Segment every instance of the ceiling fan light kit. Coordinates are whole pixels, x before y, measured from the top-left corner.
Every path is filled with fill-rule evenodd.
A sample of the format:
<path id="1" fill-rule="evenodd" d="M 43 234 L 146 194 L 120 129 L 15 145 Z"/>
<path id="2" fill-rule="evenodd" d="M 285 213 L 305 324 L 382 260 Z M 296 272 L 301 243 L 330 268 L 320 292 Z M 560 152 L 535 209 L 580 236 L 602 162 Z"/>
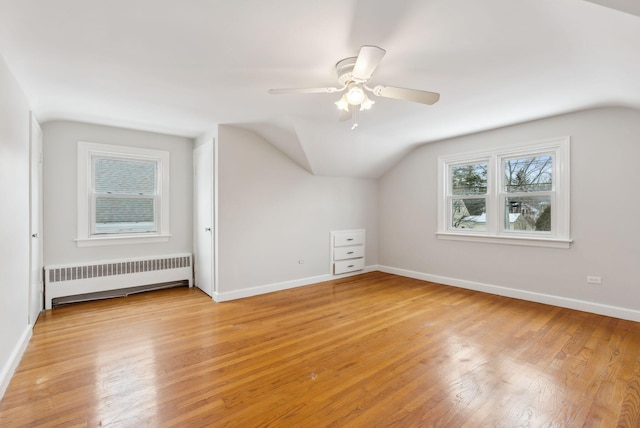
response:
<path id="1" fill-rule="evenodd" d="M 346 93 L 346 97 L 350 105 L 360 105 L 364 100 L 366 96 L 361 86 L 353 82 L 349 84 L 348 89 Z"/>
<path id="2" fill-rule="evenodd" d="M 372 89 L 366 85 L 387 51 L 377 46 L 365 46 L 361 47 L 357 57 L 351 57 L 340 60 L 336 64 L 336 71 L 340 87 L 288 89 L 270 89 L 269 94 L 316 94 L 321 93 L 330 94 L 342 92 L 342 96 L 335 103 L 339 110 L 348 114 L 341 114 L 340 120 L 353 119 L 352 131 L 358 126 L 355 120 L 355 106 L 360 106 L 360 111 L 368 110 L 376 103 L 366 94 L 369 92 L 378 97 L 395 99 L 430 105 L 437 103 L 441 95 L 433 92 L 379 85 Z"/>
<path id="3" fill-rule="evenodd" d="M 352 114 L 356 111 L 350 107 L 359 105 L 361 111 L 370 109 L 375 102 L 369 98 L 365 90 L 379 97 L 410 101 L 423 104 L 431 105 L 438 101 L 440 97 L 439 93 L 388 86 L 378 85 L 372 89 L 365 84 L 370 80 L 386 51 L 378 46 L 361 46 L 358 56 L 346 58 L 338 62 L 335 66 L 340 87 L 292 89 L 269 89 L 270 94 L 332 93 L 344 92 L 339 100 L 335 102 L 339 110 Z"/>
<path id="4" fill-rule="evenodd" d="M 350 112 L 350 106 L 360 106 L 360 111 L 369 110 L 375 102 L 368 97 L 363 88 L 363 86 L 352 81 L 348 86 L 347 90 L 338 101 L 335 102 L 338 109 L 346 112 Z M 373 91 L 366 87 L 364 88 L 371 92 Z"/>
<path id="5" fill-rule="evenodd" d="M 344 112 L 349 112 L 349 103 L 347 99 L 346 94 L 343 94 L 341 98 L 337 101 L 335 103 L 339 110 L 346 111 Z"/>
<path id="6" fill-rule="evenodd" d="M 365 93 L 365 97 L 364 99 L 360 105 L 360 111 L 369 110 L 375 103 L 375 101 L 371 100 Z"/>

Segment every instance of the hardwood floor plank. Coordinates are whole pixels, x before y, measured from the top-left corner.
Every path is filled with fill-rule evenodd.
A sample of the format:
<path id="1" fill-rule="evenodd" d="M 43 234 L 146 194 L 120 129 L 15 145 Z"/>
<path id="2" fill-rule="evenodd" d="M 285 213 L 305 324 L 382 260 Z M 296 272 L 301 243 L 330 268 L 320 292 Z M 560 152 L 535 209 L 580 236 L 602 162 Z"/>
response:
<path id="1" fill-rule="evenodd" d="M 71 305 L 43 313 L 34 330 L 34 335 L 0 405 L 0 427 L 89 426 L 137 427 L 142 426 L 275 426 L 374 426 L 420 427 L 429 426 L 482 427 L 549 426 L 640 427 L 640 324 L 375 272 L 217 305 L 197 289 L 171 289 L 108 300 Z"/>

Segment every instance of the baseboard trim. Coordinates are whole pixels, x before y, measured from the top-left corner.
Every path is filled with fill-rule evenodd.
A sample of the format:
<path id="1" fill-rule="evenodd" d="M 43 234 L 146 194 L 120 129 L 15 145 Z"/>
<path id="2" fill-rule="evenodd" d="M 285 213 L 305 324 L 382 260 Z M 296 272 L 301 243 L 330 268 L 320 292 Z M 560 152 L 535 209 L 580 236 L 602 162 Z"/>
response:
<path id="1" fill-rule="evenodd" d="M 225 292 L 214 292 L 213 300 L 217 302 L 224 302 L 279 291 L 318 283 L 357 275 L 378 270 L 378 265 L 373 266 L 367 266 L 364 270 L 360 271 L 337 275 L 328 274 L 292 280 L 246 288 Z"/>
<path id="2" fill-rule="evenodd" d="M 340 275 L 334 275 L 328 274 L 269 284 L 221 293 L 214 293 L 213 299 L 217 302 L 229 301 L 299 287 L 356 275 L 369 272 L 378 271 L 410 278 L 452 286 L 492 294 L 582 311 L 633 321 L 640 322 L 640 311 L 632 309 L 546 294 L 472 281 L 430 274 L 382 265 L 369 265 L 362 271 Z"/>
<path id="3" fill-rule="evenodd" d="M 638 322 L 640 322 L 640 311 L 632 309 L 608 305 L 581 300 L 511 288 L 478 282 L 459 279 L 429 274 L 408 270 L 379 265 L 377 267 L 379 271 L 420 280 L 432 282 L 492 294 L 540 303 L 613 317 Z"/>
<path id="4" fill-rule="evenodd" d="M 27 325 L 18 342 L 15 346 L 8 360 L 0 372 L 0 400 L 2 399 L 8 387 L 12 377 L 22 358 L 32 336 L 33 326 L 31 325 Z"/>

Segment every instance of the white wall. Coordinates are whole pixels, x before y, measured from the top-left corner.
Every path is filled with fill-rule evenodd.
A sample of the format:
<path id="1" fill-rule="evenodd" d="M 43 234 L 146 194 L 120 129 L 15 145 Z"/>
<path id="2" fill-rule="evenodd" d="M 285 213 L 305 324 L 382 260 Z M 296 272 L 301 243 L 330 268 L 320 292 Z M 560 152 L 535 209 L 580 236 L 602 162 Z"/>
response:
<path id="1" fill-rule="evenodd" d="M 0 211 L 0 296 L 0 373 L 0 399 L 4 392 L 30 334 L 30 327 L 28 323 L 29 251 L 29 108 L 28 101 L 3 60 L 0 56 L 0 199 L 2 207 Z"/>
<path id="2" fill-rule="evenodd" d="M 379 180 L 379 263 L 394 271 L 447 283 L 633 319 L 640 320 L 640 282 L 637 275 L 640 261 L 640 232 L 636 219 L 640 212 L 640 198 L 637 194 L 640 167 L 640 111 L 621 108 L 602 108 L 560 116 L 425 145 L 415 150 Z M 510 144 L 531 142 L 566 135 L 571 136 L 571 236 L 574 241 L 570 249 L 556 249 L 438 240 L 435 235 L 437 224 L 437 158 L 441 155 L 480 150 Z M 602 276 L 602 285 L 586 284 L 586 275 Z"/>
<path id="3" fill-rule="evenodd" d="M 223 294 L 241 290 L 329 275 L 330 230 L 367 229 L 366 263 L 371 266 L 377 264 L 377 184 L 376 180 L 313 176 L 252 131 L 221 125 L 218 131 L 218 175 L 219 195 L 218 204 L 219 226 L 218 244 L 219 252 L 219 293 Z"/>
<path id="4" fill-rule="evenodd" d="M 45 265 L 63 264 L 104 260 L 140 256 L 148 256 L 180 253 L 184 252 L 191 253 L 193 248 L 193 157 L 193 140 L 185 138 L 119 128 L 67 121 L 54 121 L 43 124 L 44 154 L 43 172 L 44 180 L 44 259 Z M 82 141 L 165 150 L 170 151 L 170 228 L 172 236 L 168 242 L 159 243 L 119 245 L 92 247 L 77 247 L 75 241 L 77 233 L 77 203 L 76 194 L 77 172 L 77 141 Z"/>

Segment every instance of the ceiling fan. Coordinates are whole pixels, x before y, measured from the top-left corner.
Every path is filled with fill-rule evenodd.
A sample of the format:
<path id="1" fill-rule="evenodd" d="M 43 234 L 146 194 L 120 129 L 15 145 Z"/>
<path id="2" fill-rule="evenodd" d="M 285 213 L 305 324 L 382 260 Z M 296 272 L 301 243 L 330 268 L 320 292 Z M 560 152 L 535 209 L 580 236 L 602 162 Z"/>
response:
<path id="1" fill-rule="evenodd" d="M 370 109 L 375 102 L 368 97 L 367 92 L 379 97 L 396 99 L 431 105 L 439 100 L 440 94 L 426 91 L 389 86 L 378 85 L 371 88 L 367 84 L 386 52 L 381 47 L 364 45 L 361 48 L 357 57 L 350 57 L 339 61 L 335 66 L 340 87 L 309 88 L 269 89 L 269 94 L 343 93 L 342 97 L 335 103 L 340 110 L 349 114 L 340 118 L 347 119 L 355 112 L 355 106 L 360 106 L 360 111 Z"/>

